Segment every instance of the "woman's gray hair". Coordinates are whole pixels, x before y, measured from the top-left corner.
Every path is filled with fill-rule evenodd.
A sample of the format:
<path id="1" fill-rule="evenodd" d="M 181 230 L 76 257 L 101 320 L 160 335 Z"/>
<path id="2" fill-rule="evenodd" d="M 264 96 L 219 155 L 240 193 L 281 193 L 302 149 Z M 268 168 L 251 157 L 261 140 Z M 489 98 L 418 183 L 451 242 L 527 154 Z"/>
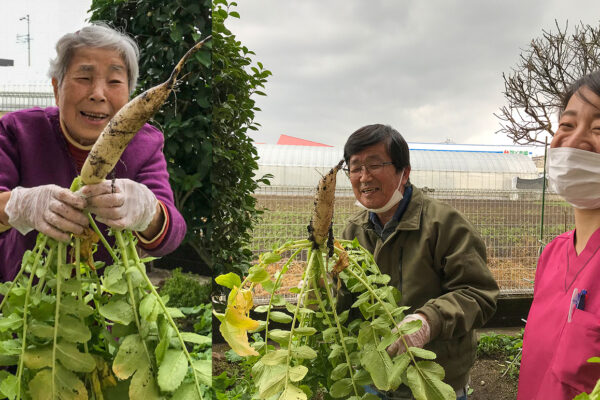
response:
<path id="1" fill-rule="evenodd" d="M 60 87 L 68 67 L 73 56 L 75 49 L 83 47 L 100 48 L 106 48 L 116 50 L 122 57 L 127 69 L 128 77 L 128 86 L 130 94 L 135 90 L 139 73 L 138 58 L 139 60 L 139 50 L 135 41 L 130 37 L 110 27 L 106 24 L 97 22 L 72 33 L 66 34 L 59 39 L 56 45 L 56 49 L 57 55 L 55 59 L 51 60 L 48 75 L 51 79 L 56 78 Z"/>

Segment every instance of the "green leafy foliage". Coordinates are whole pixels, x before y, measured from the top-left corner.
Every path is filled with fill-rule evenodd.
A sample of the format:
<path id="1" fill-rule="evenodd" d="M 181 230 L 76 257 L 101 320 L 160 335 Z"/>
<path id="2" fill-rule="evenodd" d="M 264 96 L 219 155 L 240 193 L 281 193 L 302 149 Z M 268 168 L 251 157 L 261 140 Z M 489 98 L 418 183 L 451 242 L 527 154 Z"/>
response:
<path id="1" fill-rule="evenodd" d="M 215 143 L 211 131 L 211 63 L 212 43 L 208 42 L 194 57 L 197 62 L 190 62 L 185 65 L 181 75 L 185 76 L 174 93 L 155 115 L 153 123 L 165 134 L 164 153 L 177 208 L 182 214 L 187 224 L 187 233 L 183 245 L 192 246 L 206 266 L 210 266 L 212 262 L 209 233 L 212 229 L 211 209 L 214 205 L 210 173 Z M 175 64 L 185 52 L 197 42 L 211 34 L 211 0 L 165 2 L 160 0 L 131 1 L 115 0 L 92 0 L 90 21 L 106 21 L 134 37 L 140 47 L 140 76 L 136 93 L 140 93 L 156 84 L 167 80 Z"/>
<path id="2" fill-rule="evenodd" d="M 599 379 L 596 384 L 591 393 L 582 393 L 576 396 L 573 400 L 600 400 L 600 379 Z M 600 363 L 600 357 L 593 357 L 587 360 L 589 362 L 596 363 Z"/>
<path id="3" fill-rule="evenodd" d="M 488 357 L 502 360 L 507 365 L 504 374 L 508 373 L 513 378 L 518 379 L 519 375 L 521 357 L 522 353 L 523 339 L 523 328 L 518 335 L 514 336 L 503 334 L 499 334 L 492 332 L 482 335 L 479 339 L 477 350 L 478 357 Z"/>
<path id="4" fill-rule="evenodd" d="M 239 14 L 232 10 L 236 3 L 225 0 L 214 0 L 212 19 L 213 26 L 212 93 L 212 167 L 210 179 L 212 190 L 207 200 L 212 207 L 211 223 L 208 230 L 208 239 L 201 243 L 211 250 L 214 263 L 212 276 L 231 271 L 243 272 L 249 265 L 253 253 L 246 248 L 251 239 L 250 232 L 260 213 L 255 209 L 256 201 L 252 195 L 259 183 L 268 183 L 267 177 L 255 177 L 258 156 L 252 140 L 247 134 L 248 130 L 258 130 L 259 123 L 254 122 L 255 112 L 260 111 L 252 97 L 266 95 L 261 91 L 271 73 L 259 62 L 253 63 L 254 53 L 241 43 L 225 25 L 227 18 L 240 18 Z"/>
<path id="5" fill-rule="evenodd" d="M 255 386 L 253 398 L 280 400 L 307 400 L 312 394 L 319 392 L 324 399 L 373 399 L 377 397 L 365 392 L 364 386 L 371 385 L 382 391 L 395 391 L 402 385 L 408 385 L 416 399 L 455 399 L 455 391 L 443 381 L 444 369 L 434 362 L 435 354 L 423 349 L 411 347 L 403 354 L 390 357 L 386 349 L 391 343 L 420 328 L 420 321 L 405 324 L 397 332 L 392 330 L 404 316 L 405 307 L 399 307 L 400 294 L 395 288 L 386 285 L 390 279 L 381 273 L 370 253 L 354 241 L 342 241 L 335 248 L 335 255 L 325 258 L 326 248 L 314 249 L 311 241 L 304 240 L 288 243 L 261 257 L 258 265 L 254 266 L 243 281 L 232 273 L 217 277 L 216 282 L 231 289 L 225 313 L 217 315 L 221 321 L 221 332 L 233 350 L 241 356 L 247 356 Z M 296 304 L 274 293 L 279 289 L 290 265 L 301 252 L 307 252 L 307 262 Z M 252 288 L 261 284 L 265 290 L 272 294 L 267 305 L 255 308 L 256 312 L 265 315 L 260 323 L 249 318 Z M 358 296 L 351 308 L 343 311 L 338 302 L 336 282 Z M 280 255 L 293 253 L 273 277 L 266 271 L 267 264 L 280 261 Z M 271 329 L 271 322 L 285 323 L 286 328 Z M 248 342 L 247 334 L 251 330 L 255 331 L 253 344 Z M 216 380 L 226 384 L 227 376 L 218 376 Z M 350 317 L 350 311 L 359 318 Z M 236 318 L 227 318 L 228 313 Z M 227 334 L 234 330 L 236 335 Z"/>
<path id="6" fill-rule="evenodd" d="M 4 296 L 0 305 L 0 362 L 12 369 L 0 372 L 0 398 L 41 400 L 50 399 L 70 399 L 77 400 L 107 398 L 156 399 L 202 399 L 211 383 L 210 352 L 210 305 L 181 308 L 166 307 L 167 298 L 160 296 L 145 273 L 145 266 L 137 255 L 136 240 L 130 231 L 115 231 L 116 245 L 110 249 L 114 263 L 106 268 L 107 274 L 101 281 L 97 271 L 81 258 L 81 254 L 94 253 L 96 245 L 82 253 L 80 238 L 73 238 L 69 244 L 59 243 L 39 233 L 35 248 L 24 255 L 21 270 L 13 281 L 0 284 L 0 292 Z M 180 332 L 173 319 L 187 316 L 198 315 L 195 332 Z M 95 231 L 106 242 L 94 224 Z"/>
<path id="7" fill-rule="evenodd" d="M 170 305 L 174 307 L 192 307 L 199 304 L 204 304 L 209 302 L 212 288 L 211 284 L 203 283 L 199 281 L 191 274 L 182 273 L 180 268 L 178 268 L 172 271 L 172 276 L 165 281 L 161 288 L 160 292 L 162 296 L 168 296 Z"/>

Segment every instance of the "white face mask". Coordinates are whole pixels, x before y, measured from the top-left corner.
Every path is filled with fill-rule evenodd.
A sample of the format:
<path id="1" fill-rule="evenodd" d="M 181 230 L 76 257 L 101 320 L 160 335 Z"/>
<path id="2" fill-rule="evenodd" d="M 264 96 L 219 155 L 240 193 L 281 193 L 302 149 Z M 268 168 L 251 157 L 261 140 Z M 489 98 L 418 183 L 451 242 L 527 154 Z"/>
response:
<path id="1" fill-rule="evenodd" d="M 359 206 L 359 207 L 375 213 L 383 213 L 389 210 L 396 205 L 403 199 L 403 195 L 400 190 L 402 182 L 404 171 L 403 169 L 398 186 L 388 201 L 383 207 L 375 209 L 367 208 L 363 204 L 356 200 L 355 205 Z"/>
<path id="2" fill-rule="evenodd" d="M 600 154 L 594 152 L 581 150 L 576 148 L 563 147 L 559 148 L 550 148 L 548 154 L 548 178 L 550 188 L 562 197 L 575 208 L 586 209 L 596 209 L 600 208 Z"/>

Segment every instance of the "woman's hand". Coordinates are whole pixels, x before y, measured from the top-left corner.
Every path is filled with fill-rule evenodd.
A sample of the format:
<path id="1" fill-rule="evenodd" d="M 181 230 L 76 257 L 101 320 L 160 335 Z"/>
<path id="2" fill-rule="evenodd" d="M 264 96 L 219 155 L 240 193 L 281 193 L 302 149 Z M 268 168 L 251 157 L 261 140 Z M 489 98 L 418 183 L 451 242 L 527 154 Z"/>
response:
<path id="1" fill-rule="evenodd" d="M 8 216 L 8 224 L 24 235 L 34 229 L 60 241 L 67 242 L 70 238 L 70 233 L 81 234 L 88 225 L 88 219 L 83 210 L 86 205 L 85 199 L 65 188 L 51 184 L 30 188 L 16 187 L 10 193 L 10 197 L 5 207 L 5 212 Z"/>
<path id="2" fill-rule="evenodd" d="M 143 184 L 127 179 L 116 179 L 114 180 L 106 180 L 97 184 L 83 186 L 80 192 L 87 200 L 87 207 L 90 212 L 96 215 L 97 220 L 113 228 L 120 229 L 127 229 L 142 232 L 147 229 L 160 208 L 156 196 Z"/>

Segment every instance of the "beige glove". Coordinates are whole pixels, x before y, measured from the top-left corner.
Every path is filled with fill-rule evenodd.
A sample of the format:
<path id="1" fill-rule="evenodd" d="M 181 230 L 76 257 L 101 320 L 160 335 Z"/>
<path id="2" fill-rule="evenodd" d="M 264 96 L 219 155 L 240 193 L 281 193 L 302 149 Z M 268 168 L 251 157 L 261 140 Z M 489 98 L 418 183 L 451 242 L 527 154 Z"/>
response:
<path id="1" fill-rule="evenodd" d="M 417 331 L 411 334 L 403 336 L 409 347 L 417 347 L 421 348 L 430 341 L 430 327 L 424 315 L 419 313 L 416 314 L 409 314 L 397 325 L 399 327 L 408 322 L 416 320 L 422 320 L 422 327 Z M 397 341 L 390 345 L 387 349 L 388 354 L 392 357 L 402 354 L 407 350 L 400 337 Z M 393 330 L 396 331 L 397 327 Z"/>
<path id="2" fill-rule="evenodd" d="M 79 192 L 87 199 L 87 206 L 90 212 L 96 215 L 96 220 L 116 229 L 128 229 L 136 231 L 144 231 L 152 221 L 157 210 L 158 201 L 156 197 L 144 184 L 138 183 L 129 179 L 115 179 L 114 181 L 110 180 L 106 180 L 100 183 L 91 185 L 84 186 Z"/>
<path id="3" fill-rule="evenodd" d="M 82 211 L 85 207 L 86 203 L 84 199 L 68 189 L 50 184 L 29 188 L 17 187 L 12 190 L 8 201 L 5 207 L 5 211 L 9 218 L 8 223 L 23 235 L 35 229 L 40 232 L 59 241 L 67 242 L 70 238 L 70 233 L 79 234 L 83 233 L 84 228 L 88 226 L 88 218 Z"/>

